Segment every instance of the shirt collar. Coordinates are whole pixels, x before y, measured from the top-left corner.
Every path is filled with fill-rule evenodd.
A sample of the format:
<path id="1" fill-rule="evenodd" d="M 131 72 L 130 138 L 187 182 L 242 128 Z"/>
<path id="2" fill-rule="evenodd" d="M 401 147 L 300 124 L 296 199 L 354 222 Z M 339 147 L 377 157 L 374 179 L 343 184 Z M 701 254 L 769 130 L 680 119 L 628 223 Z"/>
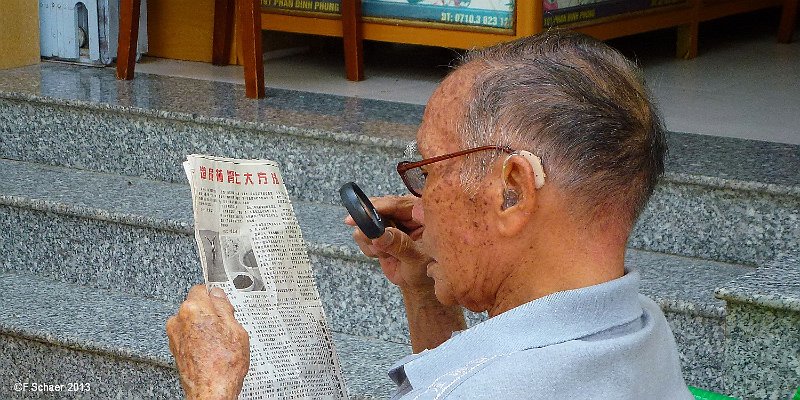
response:
<path id="1" fill-rule="evenodd" d="M 453 337 L 436 348 L 405 358 L 392 369 L 390 376 L 402 367 L 411 385 L 416 389 L 430 386 L 437 379 L 446 375 L 461 376 L 499 356 L 523 350 L 543 347 L 585 337 L 635 320 L 643 314 L 638 295 L 640 279 L 638 271 L 627 271 L 622 278 L 592 286 L 559 292 L 531 301 L 478 324 Z"/>

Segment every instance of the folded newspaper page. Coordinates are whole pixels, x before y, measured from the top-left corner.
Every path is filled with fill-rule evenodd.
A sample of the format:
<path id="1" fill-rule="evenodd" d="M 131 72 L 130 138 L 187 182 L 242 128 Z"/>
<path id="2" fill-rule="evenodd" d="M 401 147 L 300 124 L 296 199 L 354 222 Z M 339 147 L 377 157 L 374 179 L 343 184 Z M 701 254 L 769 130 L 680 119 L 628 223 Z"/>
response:
<path id="1" fill-rule="evenodd" d="M 205 281 L 209 288 L 218 287 L 225 291 L 235 309 L 237 319 L 249 333 L 251 350 L 250 368 L 239 399 L 345 399 L 347 395 L 343 377 L 300 229 L 277 164 L 267 160 L 240 160 L 201 155 L 190 155 L 184 166 L 192 191 L 196 236 Z"/>

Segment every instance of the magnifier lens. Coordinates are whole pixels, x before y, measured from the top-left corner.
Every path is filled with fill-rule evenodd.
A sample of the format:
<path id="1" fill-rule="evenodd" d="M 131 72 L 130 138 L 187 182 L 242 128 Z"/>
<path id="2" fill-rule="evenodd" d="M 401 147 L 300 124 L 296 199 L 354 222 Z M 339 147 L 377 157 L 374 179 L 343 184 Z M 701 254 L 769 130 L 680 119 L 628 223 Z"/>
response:
<path id="1" fill-rule="evenodd" d="M 385 229 L 384 224 L 376 210 L 364 193 L 355 183 L 349 182 L 342 186 L 339 191 L 342 202 L 355 222 L 361 230 L 368 238 L 373 239 L 380 237 L 383 233 Z"/>
<path id="2" fill-rule="evenodd" d="M 367 206 L 363 200 L 359 198 L 360 199 L 358 199 L 363 211 L 368 215 L 371 217 L 373 216 L 371 211 L 369 207 Z"/>

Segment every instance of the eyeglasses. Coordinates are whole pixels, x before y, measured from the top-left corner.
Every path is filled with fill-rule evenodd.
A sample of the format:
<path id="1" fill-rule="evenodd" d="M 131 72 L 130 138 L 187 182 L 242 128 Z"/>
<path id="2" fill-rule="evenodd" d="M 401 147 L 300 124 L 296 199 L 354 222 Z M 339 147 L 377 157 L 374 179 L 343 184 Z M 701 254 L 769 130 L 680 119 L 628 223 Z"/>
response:
<path id="1" fill-rule="evenodd" d="M 509 154 L 513 154 L 514 150 L 505 146 L 487 145 L 438 156 L 414 162 L 408 161 L 403 161 L 397 164 L 397 171 L 405 185 L 412 194 L 417 197 L 422 197 L 422 191 L 425 185 L 427 174 L 420 167 L 437 162 L 465 155 L 476 152 L 488 150 L 499 150 Z"/>

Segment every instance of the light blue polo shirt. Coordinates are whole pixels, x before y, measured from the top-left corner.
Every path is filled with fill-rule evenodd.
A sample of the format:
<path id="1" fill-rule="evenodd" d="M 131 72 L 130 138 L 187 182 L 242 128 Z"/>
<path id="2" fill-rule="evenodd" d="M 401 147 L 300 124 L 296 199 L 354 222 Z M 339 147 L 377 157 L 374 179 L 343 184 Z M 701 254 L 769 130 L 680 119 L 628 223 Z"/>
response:
<path id="1" fill-rule="evenodd" d="M 405 357 L 388 372 L 399 388 L 393 399 L 588 399 L 693 399 L 682 377 L 674 337 L 660 308 L 650 299 L 638 293 L 640 277 L 637 271 L 626 271 L 624 277 L 597 285 L 553 294 L 522 305 L 461 332 L 436 348 Z"/>

